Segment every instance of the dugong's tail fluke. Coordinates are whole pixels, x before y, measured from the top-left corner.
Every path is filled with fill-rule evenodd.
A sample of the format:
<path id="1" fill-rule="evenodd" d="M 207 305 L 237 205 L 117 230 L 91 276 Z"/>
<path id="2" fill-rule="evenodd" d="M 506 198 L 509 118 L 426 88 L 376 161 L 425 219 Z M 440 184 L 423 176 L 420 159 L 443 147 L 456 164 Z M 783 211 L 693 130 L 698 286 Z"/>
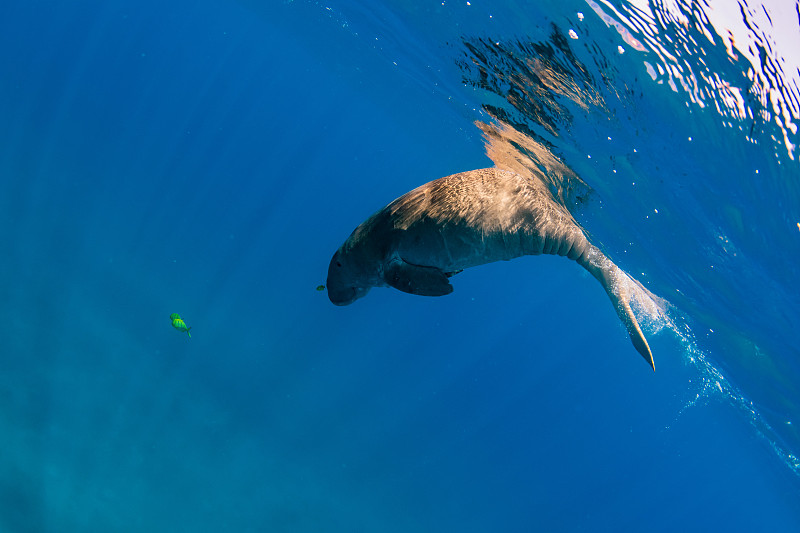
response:
<path id="1" fill-rule="evenodd" d="M 628 287 L 631 282 L 630 278 L 598 249 L 590 245 L 591 249 L 578 262 L 585 268 L 597 279 L 601 282 L 613 304 L 619 317 L 623 322 L 636 349 L 655 371 L 654 362 L 651 350 L 638 322 L 631 308 Z"/>
<path id="2" fill-rule="evenodd" d="M 634 346 L 655 372 L 654 360 L 648 343 L 637 320 L 634 315 L 630 305 L 629 294 L 620 282 L 616 288 L 616 298 L 608 288 L 606 289 L 614 304 L 618 315 L 625 325 Z M 620 269 L 616 268 L 616 271 L 623 276 L 626 276 Z"/>

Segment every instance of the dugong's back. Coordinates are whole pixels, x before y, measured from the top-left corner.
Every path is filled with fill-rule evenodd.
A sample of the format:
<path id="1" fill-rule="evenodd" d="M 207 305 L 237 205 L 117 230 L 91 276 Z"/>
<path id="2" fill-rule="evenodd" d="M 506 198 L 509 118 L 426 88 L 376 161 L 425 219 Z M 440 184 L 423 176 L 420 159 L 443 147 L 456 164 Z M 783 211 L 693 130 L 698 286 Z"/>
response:
<path id="1" fill-rule="evenodd" d="M 384 211 L 393 230 L 400 230 L 397 250 L 405 260 L 417 264 L 435 264 L 448 272 L 500 260 L 507 260 L 526 255 L 550 254 L 561 255 L 577 260 L 586 253 L 589 243 L 566 209 L 555 202 L 543 182 L 492 167 L 452 175 L 432 181 L 402 196 L 387 206 Z"/>

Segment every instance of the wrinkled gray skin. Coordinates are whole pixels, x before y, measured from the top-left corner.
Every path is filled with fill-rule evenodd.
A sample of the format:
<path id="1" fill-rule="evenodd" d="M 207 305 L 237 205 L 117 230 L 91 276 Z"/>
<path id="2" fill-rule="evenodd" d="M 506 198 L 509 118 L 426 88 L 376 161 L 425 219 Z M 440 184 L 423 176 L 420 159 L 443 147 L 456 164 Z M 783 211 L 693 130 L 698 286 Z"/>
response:
<path id="1" fill-rule="evenodd" d="M 597 248 L 591 244 L 566 210 L 554 201 L 544 183 L 507 171 L 489 168 L 452 175 L 427 183 L 400 197 L 359 225 L 334 255 L 329 266 L 327 285 L 330 301 L 337 305 L 348 305 L 367 294 L 372 287 L 387 286 L 415 295 L 442 296 L 454 291 L 448 278 L 466 268 L 527 255 L 551 254 L 565 256 L 581 265 L 603 285 L 638 352 L 654 367 L 651 351 L 631 310 L 625 288 L 628 277 Z"/>

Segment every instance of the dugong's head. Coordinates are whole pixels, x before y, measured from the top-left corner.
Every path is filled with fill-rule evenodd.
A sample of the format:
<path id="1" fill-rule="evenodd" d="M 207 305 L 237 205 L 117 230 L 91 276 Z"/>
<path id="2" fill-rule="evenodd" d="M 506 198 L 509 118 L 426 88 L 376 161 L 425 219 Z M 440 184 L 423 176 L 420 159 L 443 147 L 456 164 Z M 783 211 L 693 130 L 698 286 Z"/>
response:
<path id="1" fill-rule="evenodd" d="M 350 304 L 366 295 L 372 287 L 386 286 L 383 275 L 387 252 L 393 245 L 393 228 L 391 220 L 385 208 L 370 217 L 356 228 L 332 257 L 329 267 L 327 280 L 328 296 L 333 304 L 342 306 Z"/>
<path id="2" fill-rule="evenodd" d="M 329 267 L 327 281 L 328 297 L 333 304 L 342 306 L 351 304 L 356 300 L 366 295 L 376 283 L 371 281 L 367 266 L 357 253 L 352 253 L 343 246 L 332 257 Z"/>

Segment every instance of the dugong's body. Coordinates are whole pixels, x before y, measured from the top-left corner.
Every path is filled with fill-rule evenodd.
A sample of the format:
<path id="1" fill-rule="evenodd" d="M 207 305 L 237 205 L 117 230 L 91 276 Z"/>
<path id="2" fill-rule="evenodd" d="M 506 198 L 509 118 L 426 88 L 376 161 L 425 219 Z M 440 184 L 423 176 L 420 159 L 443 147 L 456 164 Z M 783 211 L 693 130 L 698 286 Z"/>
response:
<path id="1" fill-rule="evenodd" d="M 411 294 L 438 296 L 449 294 L 453 289 L 448 278 L 464 269 L 479 265 L 528 255 L 549 254 L 565 256 L 581 265 L 600 281 L 614 304 L 618 315 L 625 325 L 636 348 L 654 369 L 651 351 L 632 312 L 625 289 L 629 278 L 597 248 L 591 244 L 565 208 L 553 200 L 544 183 L 507 171 L 489 168 L 452 175 L 425 184 L 400 197 L 359 225 L 334 255 L 330 263 L 327 284 L 330 300 L 337 305 L 347 305 L 366 294 L 372 287 L 389 286 Z"/>

